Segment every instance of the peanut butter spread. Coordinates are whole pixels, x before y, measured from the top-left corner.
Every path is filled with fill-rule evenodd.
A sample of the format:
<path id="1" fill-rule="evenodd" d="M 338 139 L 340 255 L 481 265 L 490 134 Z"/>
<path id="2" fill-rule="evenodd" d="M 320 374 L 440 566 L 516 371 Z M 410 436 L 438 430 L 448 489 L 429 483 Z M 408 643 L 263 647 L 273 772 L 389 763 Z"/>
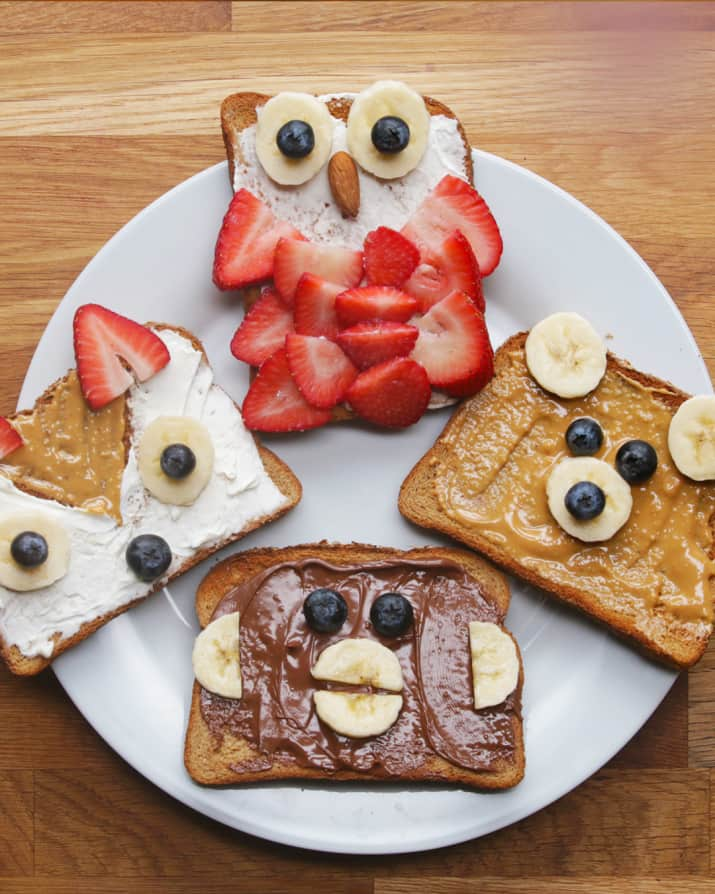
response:
<path id="1" fill-rule="evenodd" d="M 444 511 L 515 562 L 538 573 L 552 585 L 596 596 L 606 612 L 627 616 L 636 628 L 647 634 L 663 634 L 674 624 L 694 626 L 704 633 L 712 622 L 715 573 L 711 520 L 715 517 L 715 484 L 693 482 L 677 472 L 668 452 L 667 437 L 673 410 L 654 396 L 654 392 L 611 365 L 597 388 L 584 398 L 565 400 L 546 393 L 529 375 L 522 350 L 512 350 L 504 358 L 504 366 L 489 386 L 466 410 L 458 413 L 443 440 L 433 479 L 438 501 Z M 633 509 L 629 520 L 612 539 L 600 543 L 584 544 L 564 532 L 554 520 L 547 507 L 546 482 L 553 465 L 570 454 L 564 437 L 568 425 L 580 416 L 591 416 L 601 425 L 605 438 L 597 457 L 613 465 L 620 445 L 633 438 L 648 441 L 658 453 L 658 467 L 652 479 L 632 487 Z"/>
<path id="2" fill-rule="evenodd" d="M 124 396 L 119 398 L 95 413 L 87 405 L 82 394 L 76 372 L 72 370 L 45 395 L 31 412 L 21 414 L 13 418 L 13 425 L 23 438 L 24 445 L 5 458 L 0 465 L 0 472 L 10 477 L 17 486 L 28 492 L 75 507 L 112 516 L 121 523 L 120 508 L 120 489 L 126 458 L 125 437 L 126 417 Z"/>

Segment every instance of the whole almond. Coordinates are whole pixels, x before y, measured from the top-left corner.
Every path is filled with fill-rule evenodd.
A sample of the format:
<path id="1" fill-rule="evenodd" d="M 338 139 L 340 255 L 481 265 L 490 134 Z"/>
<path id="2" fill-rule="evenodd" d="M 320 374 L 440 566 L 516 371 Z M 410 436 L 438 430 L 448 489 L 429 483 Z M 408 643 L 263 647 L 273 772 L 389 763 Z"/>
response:
<path id="1" fill-rule="evenodd" d="M 347 152 L 339 151 L 332 156 L 328 165 L 328 178 L 333 198 L 344 217 L 354 218 L 358 214 L 360 203 L 360 185 L 357 167 L 352 157 Z"/>

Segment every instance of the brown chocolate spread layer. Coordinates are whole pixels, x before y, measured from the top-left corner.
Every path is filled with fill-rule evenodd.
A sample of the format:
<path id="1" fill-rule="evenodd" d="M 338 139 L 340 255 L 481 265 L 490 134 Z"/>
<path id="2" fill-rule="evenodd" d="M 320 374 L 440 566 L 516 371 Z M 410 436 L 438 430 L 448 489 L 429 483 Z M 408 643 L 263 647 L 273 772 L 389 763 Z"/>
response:
<path id="1" fill-rule="evenodd" d="M 501 622 L 499 610 L 482 596 L 478 583 L 457 565 L 439 561 L 385 561 L 356 566 L 334 566 L 317 559 L 274 566 L 229 592 L 217 606 L 213 618 L 235 611 L 240 611 L 240 656 L 243 691 L 241 700 L 229 700 L 201 690 L 201 714 L 214 735 L 230 734 L 244 738 L 263 756 L 249 766 L 234 766 L 235 771 L 269 768 L 276 758 L 327 771 L 349 769 L 383 777 L 398 776 L 437 755 L 467 769 L 484 770 L 513 759 L 515 748 L 514 718 L 520 714 L 520 686 L 501 705 L 478 711 L 474 709 L 468 624 L 471 620 Z M 348 637 L 365 637 L 377 640 L 396 654 L 404 674 L 403 707 L 395 724 L 380 736 L 355 740 L 335 733 L 317 719 L 312 696 L 318 687 L 354 691 L 359 687 L 315 681 L 309 671 L 325 647 Z M 302 610 L 305 597 L 320 586 L 336 590 L 348 604 L 348 619 L 337 634 L 318 634 L 307 625 Z M 402 637 L 381 638 L 370 624 L 370 608 L 377 597 L 386 592 L 399 592 L 413 604 L 415 623 Z"/>

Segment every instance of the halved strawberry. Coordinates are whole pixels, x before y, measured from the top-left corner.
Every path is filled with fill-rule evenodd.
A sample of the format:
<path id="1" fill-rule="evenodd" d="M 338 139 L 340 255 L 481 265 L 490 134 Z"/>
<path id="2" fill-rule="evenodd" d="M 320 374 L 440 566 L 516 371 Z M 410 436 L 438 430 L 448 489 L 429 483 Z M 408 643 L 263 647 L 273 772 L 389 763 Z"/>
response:
<path id="1" fill-rule="evenodd" d="M 286 353 L 288 365 L 292 376 L 301 393 L 310 404 L 321 409 L 330 409 L 343 399 L 346 391 L 358 374 L 357 369 L 339 346 L 323 337 L 316 337 L 293 334 L 286 337 Z"/>
<path id="2" fill-rule="evenodd" d="M 23 445 L 23 440 L 20 435 L 7 419 L 0 417 L 0 460 L 7 456 L 14 451 Z"/>
<path id="3" fill-rule="evenodd" d="M 91 409 L 98 410 L 126 391 L 134 383 L 134 378 L 121 362 L 119 357 L 129 365 L 139 381 L 145 381 L 165 366 L 170 361 L 170 354 L 164 342 L 148 328 L 99 305 L 87 304 L 77 308 L 73 322 L 74 346 L 78 376 L 83 394 Z"/>
<path id="4" fill-rule="evenodd" d="M 231 353 L 238 359 L 255 366 L 259 366 L 277 350 L 284 346 L 286 334 L 293 331 L 293 320 L 290 310 L 282 303 L 273 289 L 265 288 L 256 302 L 247 313 L 234 335 L 230 347 Z"/>
<path id="5" fill-rule="evenodd" d="M 403 287 L 407 292 L 420 300 L 423 312 L 453 291 L 462 291 L 470 297 L 480 311 L 484 312 L 485 304 L 481 284 L 481 277 L 478 264 L 473 251 L 465 236 L 460 231 L 456 231 L 443 242 L 438 251 L 431 251 L 423 260 Z"/>
<path id="6" fill-rule="evenodd" d="M 303 239 L 302 235 L 291 225 L 276 218 L 267 206 L 248 190 L 242 189 L 235 193 L 224 218 L 216 243 L 213 273 L 213 282 L 222 290 L 238 288 L 270 277 L 273 272 L 274 251 L 279 238 Z"/>
<path id="7" fill-rule="evenodd" d="M 413 348 L 417 339 L 419 330 L 414 326 L 404 323 L 385 321 L 364 321 L 346 329 L 338 335 L 337 341 L 351 360 L 360 368 L 364 369 L 394 357 L 407 356 Z"/>
<path id="8" fill-rule="evenodd" d="M 338 246 L 319 245 L 290 238 L 282 238 L 277 243 L 274 257 L 273 270 L 274 285 L 285 302 L 292 306 L 296 288 L 303 273 L 314 273 L 331 282 L 348 287 L 357 285 L 363 276 L 363 259 L 362 252 Z"/>
<path id="9" fill-rule="evenodd" d="M 300 431 L 321 426 L 330 420 L 331 414 L 329 410 L 322 410 L 310 405 L 301 394 L 290 373 L 285 349 L 280 349 L 263 363 L 250 386 L 243 403 L 242 411 L 245 424 L 250 429 L 255 431 L 278 432 Z"/>
<path id="10" fill-rule="evenodd" d="M 482 276 L 487 276 L 495 269 L 501 256 L 503 245 L 498 226 L 485 201 L 473 187 L 465 181 L 453 175 L 446 175 L 423 201 L 406 225 L 402 229 L 402 234 L 416 244 L 423 256 L 438 251 L 444 240 L 456 230 L 461 231 L 470 243 L 476 257 Z"/>
<path id="11" fill-rule="evenodd" d="M 490 379 L 493 371 L 493 354 L 484 318 L 469 297 L 459 292 L 454 292 L 434 305 L 425 315 L 415 320 L 415 324 L 420 331 L 419 336 L 411 357 L 423 365 L 433 386 L 444 389 L 453 394 L 473 393 Z"/>
<path id="12" fill-rule="evenodd" d="M 368 421 L 382 426 L 400 428 L 408 426 L 418 421 L 425 411 L 430 399 L 431 391 L 427 374 L 422 366 L 413 360 L 405 357 L 397 357 L 374 366 L 363 372 L 357 377 L 347 392 L 346 400 L 357 414 Z"/>
<path id="13" fill-rule="evenodd" d="M 400 287 L 410 276 L 418 264 L 420 255 L 416 246 L 400 233 L 387 227 L 379 227 L 367 235 L 364 242 L 364 263 L 367 282 L 371 284 L 379 284 Z"/>
<path id="14" fill-rule="evenodd" d="M 300 334 L 325 337 L 334 340 L 339 330 L 339 326 L 335 309 L 335 296 L 344 290 L 344 286 L 327 281 L 312 273 L 306 273 L 300 278 L 295 292 L 293 313 L 296 332 Z"/>
<path id="15" fill-rule="evenodd" d="M 393 287 L 372 285 L 347 290 L 338 295 L 335 300 L 335 306 L 339 323 L 344 329 L 359 322 L 378 319 L 399 322 L 407 322 L 419 308 L 419 302 L 413 297 Z"/>

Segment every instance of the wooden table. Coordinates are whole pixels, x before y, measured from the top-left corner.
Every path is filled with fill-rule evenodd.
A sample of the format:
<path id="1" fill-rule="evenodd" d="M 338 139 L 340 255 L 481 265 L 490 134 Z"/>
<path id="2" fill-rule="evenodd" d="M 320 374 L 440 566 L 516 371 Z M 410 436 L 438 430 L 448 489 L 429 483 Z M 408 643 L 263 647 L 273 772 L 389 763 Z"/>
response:
<path id="1" fill-rule="evenodd" d="M 220 99 L 240 88 L 329 90 L 361 88 L 379 76 L 394 76 L 448 102 L 460 115 L 473 144 L 524 165 L 570 191 L 610 222 L 650 264 L 680 307 L 713 374 L 715 368 L 713 243 L 715 236 L 715 133 L 715 4 L 686 3 L 381 3 L 335 3 L 0 3 L 0 412 L 11 412 L 37 339 L 72 280 L 107 239 L 140 209 L 179 181 L 224 157 L 217 117 Z M 155 788 L 117 757 L 80 716 L 49 672 L 34 680 L 16 680 L 0 669 L 0 891 L 10 892 L 124 892 L 313 891 L 398 893 L 419 887 L 432 892 L 639 892 L 675 894 L 715 890 L 715 861 L 711 825 L 715 820 L 714 650 L 713 646 L 695 670 L 681 678 L 645 727 L 611 763 L 571 794 L 529 819 L 483 839 L 424 855 L 355 859 L 312 854 L 254 840 L 195 814 Z"/>

